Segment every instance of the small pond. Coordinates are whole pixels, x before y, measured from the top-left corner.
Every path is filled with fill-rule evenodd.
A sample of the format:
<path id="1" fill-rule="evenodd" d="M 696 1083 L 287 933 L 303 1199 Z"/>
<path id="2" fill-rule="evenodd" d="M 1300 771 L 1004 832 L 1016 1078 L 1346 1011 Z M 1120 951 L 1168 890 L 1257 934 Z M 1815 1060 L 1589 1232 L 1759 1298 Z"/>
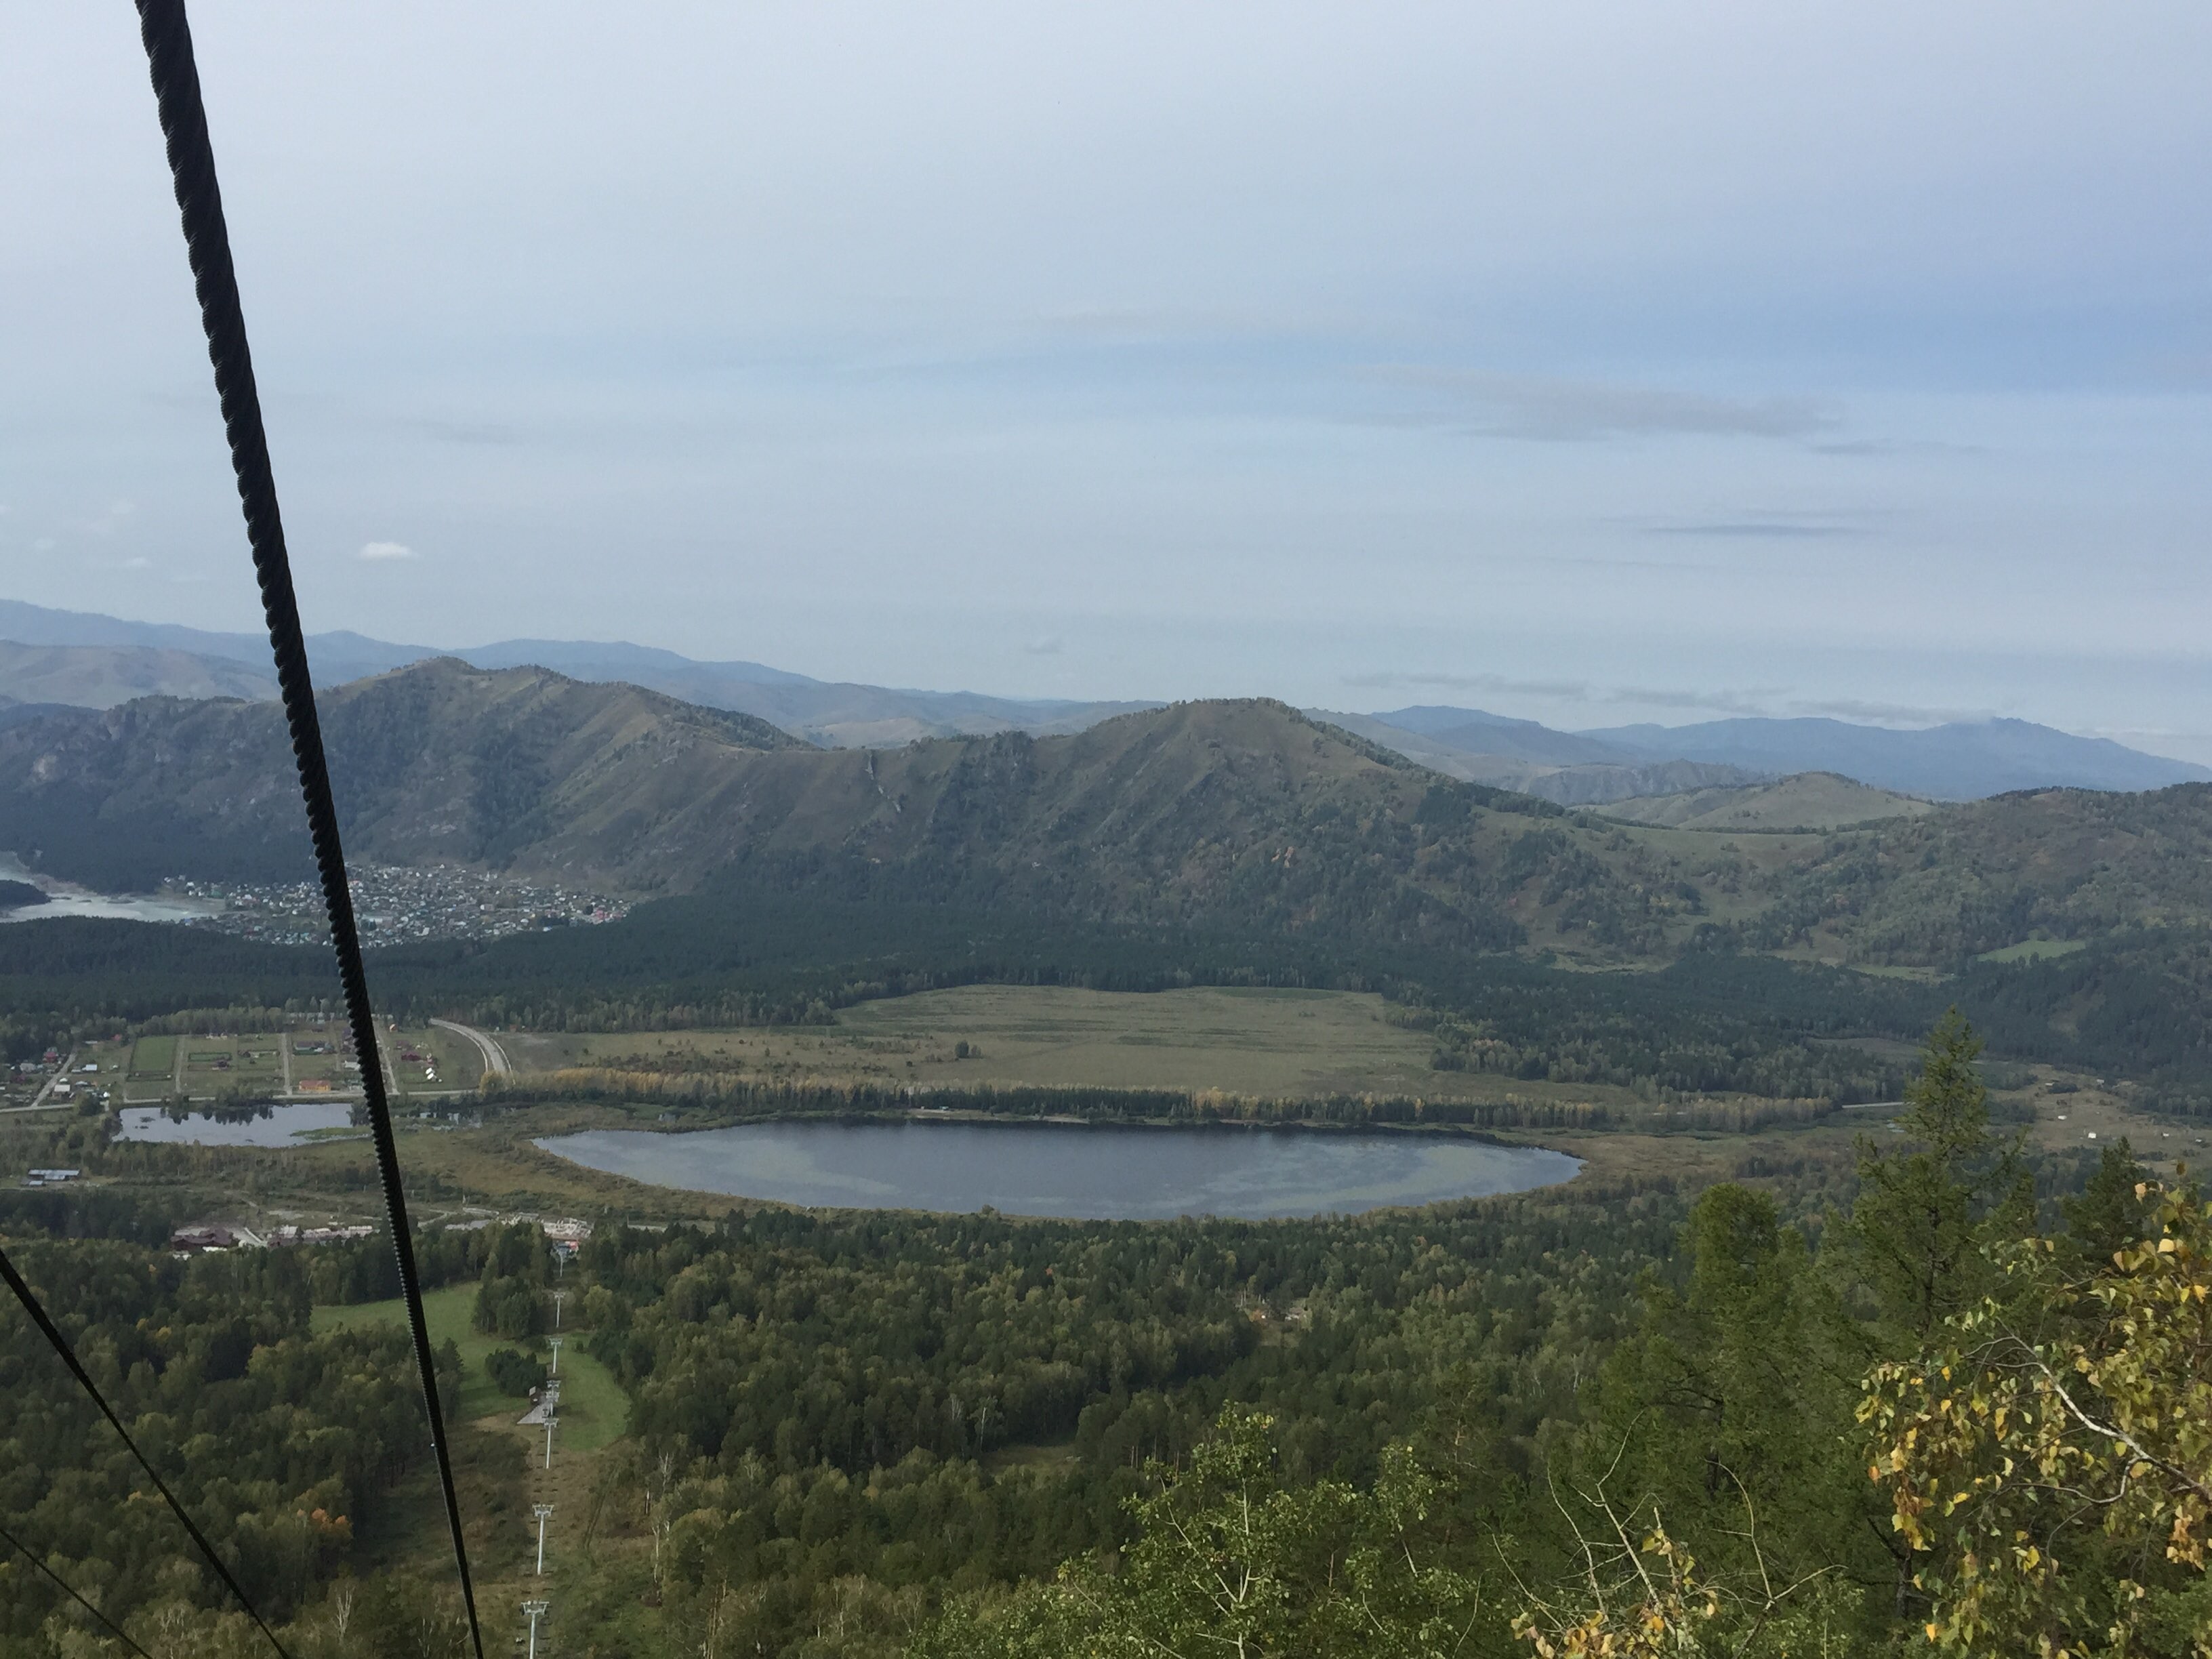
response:
<path id="1" fill-rule="evenodd" d="M 270 1105 L 247 1115 L 195 1111 L 179 1120 L 160 1107 L 127 1107 L 120 1111 L 121 1126 L 116 1139 L 120 1140 L 204 1146 L 280 1147 L 298 1144 L 301 1136 L 351 1128 L 351 1104 L 344 1099 Z"/>
<path id="2" fill-rule="evenodd" d="M 903 1208 L 967 1213 L 988 1206 L 1011 1215 L 1154 1220 L 1201 1214 L 1250 1218 L 1297 1218 L 1520 1191 L 1567 1181 L 1580 1167 L 1577 1159 L 1547 1149 L 1494 1146 L 1462 1137 L 1429 1134 L 950 1122 L 916 1119 L 902 1122 L 768 1121 L 696 1132 L 592 1131 L 541 1139 L 536 1145 L 580 1164 L 654 1185 L 821 1207 Z"/>

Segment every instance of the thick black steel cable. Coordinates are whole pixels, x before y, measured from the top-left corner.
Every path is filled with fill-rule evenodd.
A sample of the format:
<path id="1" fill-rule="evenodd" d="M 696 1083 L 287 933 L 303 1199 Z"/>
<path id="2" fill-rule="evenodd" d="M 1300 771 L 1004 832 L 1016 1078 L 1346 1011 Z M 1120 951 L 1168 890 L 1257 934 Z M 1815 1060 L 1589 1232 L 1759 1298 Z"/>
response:
<path id="1" fill-rule="evenodd" d="M 184 0 L 136 0 L 363 1085 L 453 1548 L 477 1658 L 483 1648 L 352 901 Z"/>
<path id="2" fill-rule="evenodd" d="M 142 1659 L 152 1659 L 151 1656 L 125 1631 L 56 1573 L 43 1560 L 3 1528 L 0 1528 L 0 1539 L 21 1553 L 31 1565 L 83 1608 Z"/>
<path id="3" fill-rule="evenodd" d="M 38 1328 L 62 1358 L 82 1388 L 95 1403 L 222 1582 L 283 1659 L 290 1657 L 210 1541 L 147 1458 L 75 1353 L 73 1348 L 2 1248 L 0 1250 L 0 1274 Z"/>
<path id="4" fill-rule="evenodd" d="M 0 1540 L 19 1553 L 37 1570 L 142 1659 L 152 1659 L 151 1656 L 124 1630 L 58 1574 L 26 1545 L 0 1526 Z"/>

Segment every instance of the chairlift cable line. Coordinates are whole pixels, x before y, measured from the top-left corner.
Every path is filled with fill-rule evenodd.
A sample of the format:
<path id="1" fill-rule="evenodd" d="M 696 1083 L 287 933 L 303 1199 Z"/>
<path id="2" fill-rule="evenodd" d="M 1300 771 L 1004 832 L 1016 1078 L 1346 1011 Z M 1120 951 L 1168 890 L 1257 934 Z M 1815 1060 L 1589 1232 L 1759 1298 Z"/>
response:
<path id="1" fill-rule="evenodd" d="M 88 1601 L 27 1547 L 1 1527 L 0 1539 L 22 1555 L 32 1565 L 84 1609 L 142 1659 L 152 1659 L 151 1656 L 125 1632 L 97 1607 Z"/>
<path id="2" fill-rule="evenodd" d="M 291 1658 L 206 1536 L 152 1465 L 75 1353 L 74 1349 L 6 1254 L 0 1248 L 0 1274 L 47 1341 L 60 1356 L 85 1393 L 89 1395 L 185 1528 L 206 1560 L 283 1659 Z"/>
<path id="3" fill-rule="evenodd" d="M 483 1659 L 483 1643 L 381 1063 L 330 779 L 184 0 L 135 0 L 264 614 L 376 1152 L 432 1441 L 476 1658 Z"/>

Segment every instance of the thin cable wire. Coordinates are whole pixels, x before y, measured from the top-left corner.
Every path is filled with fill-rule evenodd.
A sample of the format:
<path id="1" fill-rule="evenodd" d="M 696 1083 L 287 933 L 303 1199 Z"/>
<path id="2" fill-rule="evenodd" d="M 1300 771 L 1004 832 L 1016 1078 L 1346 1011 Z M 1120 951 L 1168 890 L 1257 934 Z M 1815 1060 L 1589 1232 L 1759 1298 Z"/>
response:
<path id="1" fill-rule="evenodd" d="M 125 1631 L 58 1575 L 27 1546 L 3 1528 L 0 1528 L 0 1539 L 18 1552 L 39 1571 L 143 1659 L 151 1659 L 151 1656 Z"/>
<path id="2" fill-rule="evenodd" d="M 200 1528 L 146 1457 L 75 1353 L 73 1348 L 4 1251 L 0 1248 L 0 1274 L 39 1329 L 64 1362 L 84 1392 L 89 1395 L 159 1492 L 215 1571 L 283 1659 L 290 1657 Z"/>
<path id="3" fill-rule="evenodd" d="M 120 1627 L 50 1568 L 44 1560 L 3 1528 L 0 1528 L 0 1539 L 20 1553 L 31 1565 L 83 1608 L 142 1659 L 152 1659 L 151 1656 Z"/>
<path id="4" fill-rule="evenodd" d="M 363 1086 L 459 1574 L 477 1659 L 484 1653 L 356 924 L 194 54 L 183 0 L 136 0 Z"/>

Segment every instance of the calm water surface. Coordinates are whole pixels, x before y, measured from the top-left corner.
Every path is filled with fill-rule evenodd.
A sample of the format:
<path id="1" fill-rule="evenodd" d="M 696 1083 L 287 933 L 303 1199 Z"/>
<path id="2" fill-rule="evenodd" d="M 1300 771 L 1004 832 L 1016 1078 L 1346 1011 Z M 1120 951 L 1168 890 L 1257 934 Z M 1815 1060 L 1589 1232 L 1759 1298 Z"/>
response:
<path id="1" fill-rule="evenodd" d="M 1088 1218 L 1158 1219 L 1199 1214 L 1255 1218 L 1306 1217 L 1524 1190 L 1569 1180 L 1580 1164 L 1565 1153 L 1430 1135 L 988 1124 L 915 1121 L 900 1123 L 769 1122 L 681 1133 L 598 1130 L 539 1139 L 536 1145 L 586 1166 L 652 1184 L 816 1206 L 973 1212 L 988 1205 L 1005 1213 Z"/>
<path id="2" fill-rule="evenodd" d="M 318 1130 L 343 1129 L 351 1126 L 350 1103 L 343 1099 L 274 1105 L 250 1118 L 222 1121 L 207 1113 L 196 1112 L 180 1121 L 170 1118 L 161 1107 L 123 1108 L 118 1139 L 205 1146 L 284 1146 L 295 1144 L 299 1136 Z"/>
<path id="3" fill-rule="evenodd" d="M 44 903 L 0 913 L 0 923 L 68 917 L 116 918 L 154 921 L 179 921 L 210 914 L 220 907 L 172 902 L 141 895 L 104 895 L 71 884 L 57 882 L 33 874 L 12 854 L 0 854 L 0 879 L 24 881 L 40 887 L 48 895 Z"/>

